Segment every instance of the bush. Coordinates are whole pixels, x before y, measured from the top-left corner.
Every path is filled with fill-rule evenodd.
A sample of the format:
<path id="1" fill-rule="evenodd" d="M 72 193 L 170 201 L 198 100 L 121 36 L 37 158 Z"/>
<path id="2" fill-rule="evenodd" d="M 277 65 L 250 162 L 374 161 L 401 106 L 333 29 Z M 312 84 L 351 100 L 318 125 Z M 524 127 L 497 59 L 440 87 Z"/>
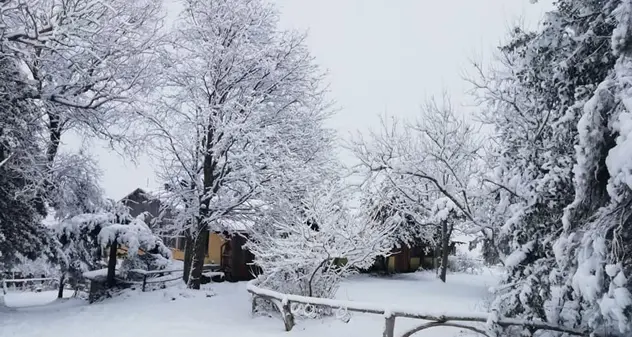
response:
<path id="1" fill-rule="evenodd" d="M 475 258 L 463 252 L 457 252 L 456 256 L 449 256 L 448 265 L 448 270 L 452 272 L 456 272 L 472 274 L 481 274 L 483 270 L 483 261 Z"/>

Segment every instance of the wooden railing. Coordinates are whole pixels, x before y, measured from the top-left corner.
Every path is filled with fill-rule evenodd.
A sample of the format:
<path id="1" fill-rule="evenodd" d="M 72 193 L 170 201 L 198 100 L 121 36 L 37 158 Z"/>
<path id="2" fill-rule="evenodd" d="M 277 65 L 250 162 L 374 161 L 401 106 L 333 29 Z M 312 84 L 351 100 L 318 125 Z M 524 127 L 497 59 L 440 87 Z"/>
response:
<path id="1" fill-rule="evenodd" d="M 178 280 L 182 278 L 182 274 L 185 269 L 179 268 L 181 269 L 158 270 L 146 271 L 148 270 L 136 269 L 130 270 L 129 272 L 143 276 L 142 285 L 142 291 L 145 292 L 148 284 L 164 283 Z M 203 275 L 208 277 L 212 279 L 214 277 L 224 277 L 224 272 L 213 271 L 220 266 L 215 264 L 207 264 L 203 266 Z M 175 276 L 169 276 L 172 274 L 179 274 Z"/>
<path id="2" fill-rule="evenodd" d="M 445 326 L 466 329 L 488 337 L 491 335 L 484 329 L 470 324 L 474 322 L 485 323 L 490 320 L 490 313 L 467 313 L 463 314 L 449 313 L 436 313 L 424 311 L 413 311 L 395 307 L 389 307 L 372 303 L 367 303 L 318 298 L 287 294 L 257 287 L 257 280 L 251 280 L 247 286 L 247 291 L 253 295 L 253 311 L 255 310 L 258 297 L 271 302 L 279 309 L 285 325 L 285 330 L 290 331 L 295 324 L 294 315 L 291 308 L 291 303 L 297 303 L 314 306 L 319 306 L 355 312 L 383 315 L 385 322 L 382 337 L 394 337 L 396 317 L 419 319 L 429 321 L 403 333 L 401 337 L 409 337 L 420 331 L 440 326 Z M 544 322 L 529 321 L 507 318 L 498 318 L 492 323 L 502 327 L 519 326 L 533 331 L 544 330 L 563 332 L 576 336 L 590 336 L 587 331 L 571 329 Z"/>
<path id="3" fill-rule="evenodd" d="M 5 279 L 1 280 L 2 284 L 2 286 L 3 294 L 7 294 L 8 290 L 8 288 L 7 284 L 11 283 L 12 284 L 21 284 L 25 286 L 32 285 L 37 285 L 42 284 L 45 282 L 58 282 L 58 280 L 54 278 L 26 278 L 24 279 Z"/>

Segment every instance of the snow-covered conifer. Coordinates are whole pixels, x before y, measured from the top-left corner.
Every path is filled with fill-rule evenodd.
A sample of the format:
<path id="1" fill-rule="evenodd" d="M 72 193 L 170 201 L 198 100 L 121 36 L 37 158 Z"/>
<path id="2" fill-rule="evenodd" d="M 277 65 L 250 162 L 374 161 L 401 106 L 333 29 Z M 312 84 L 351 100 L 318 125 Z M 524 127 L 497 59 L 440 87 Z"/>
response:
<path id="1" fill-rule="evenodd" d="M 98 269 L 105 257 L 101 255 L 105 248 L 109 248 L 110 253 L 109 258 L 115 258 L 109 261 L 108 268 L 108 278 L 113 278 L 116 256 L 115 252 L 120 247 L 125 247 L 127 251 L 126 259 L 135 259 L 139 252 L 152 256 L 157 262 L 155 266 L 165 266 L 172 252 L 165 246 L 160 238 L 152 232 L 145 222 L 142 214 L 136 218 L 132 218 L 127 207 L 110 201 L 106 207 L 91 213 L 80 214 L 66 219 L 56 224 L 53 228 L 62 246 L 64 261 L 62 265 L 66 280 L 73 282 L 80 280 L 85 272 Z"/>
<path id="2" fill-rule="evenodd" d="M 494 230 L 494 237 L 507 269 L 506 277 L 493 305 L 501 315 L 546 321 L 575 328 L 588 328 L 598 333 L 608 330 L 627 334 L 630 330 L 629 314 L 631 309 L 629 276 L 629 250 L 619 243 L 631 234 L 626 202 L 630 189 L 624 182 L 626 156 L 620 152 L 626 141 L 626 68 L 629 33 L 629 1 L 558 1 L 552 11 L 547 14 L 538 32 L 527 32 L 517 29 L 513 32 L 511 41 L 501 48 L 501 67 L 477 82 L 487 103 L 488 120 L 496 126 L 497 136 L 493 173 L 487 180 L 496 187 L 494 212 L 490 221 Z"/>
<path id="3" fill-rule="evenodd" d="M 20 83 L 12 80 L 24 76 L 14 60 L 0 58 L 0 250 L 0 266 L 9 267 L 23 257 L 34 259 L 42 255 L 53 256 L 55 248 L 47 230 L 40 222 L 45 214 L 45 205 L 41 197 L 43 192 L 41 180 L 45 177 L 41 169 L 46 163 L 37 136 L 42 127 L 37 108 L 34 104 L 18 99 L 23 87 Z"/>

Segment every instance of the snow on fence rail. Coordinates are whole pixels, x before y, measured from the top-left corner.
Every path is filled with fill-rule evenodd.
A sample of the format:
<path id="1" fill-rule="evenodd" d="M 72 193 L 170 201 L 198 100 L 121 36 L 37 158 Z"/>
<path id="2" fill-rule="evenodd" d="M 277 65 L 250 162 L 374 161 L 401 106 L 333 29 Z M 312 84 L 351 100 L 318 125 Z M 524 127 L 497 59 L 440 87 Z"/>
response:
<path id="1" fill-rule="evenodd" d="M 284 322 L 286 331 L 290 331 L 294 325 L 294 316 L 291 309 L 291 303 L 298 303 L 315 306 L 321 306 L 355 312 L 381 315 L 386 319 L 382 337 L 394 337 L 395 319 L 398 317 L 420 319 L 429 321 L 403 333 L 401 337 L 409 337 L 420 331 L 440 326 L 447 326 L 465 329 L 476 332 L 484 336 L 491 337 L 484 329 L 467 324 L 469 322 L 475 322 L 486 323 L 490 321 L 491 314 L 483 313 L 455 313 L 420 311 L 412 311 L 406 309 L 363 302 L 345 301 L 286 294 L 258 287 L 256 279 L 249 282 L 246 290 L 253 295 L 253 312 L 256 306 L 256 301 L 258 297 L 272 302 L 279 309 Z M 530 321 L 508 318 L 499 318 L 492 323 L 502 327 L 519 326 L 535 331 L 540 330 L 545 330 L 561 332 L 576 336 L 590 336 L 587 331 L 566 328 L 544 322 Z"/>

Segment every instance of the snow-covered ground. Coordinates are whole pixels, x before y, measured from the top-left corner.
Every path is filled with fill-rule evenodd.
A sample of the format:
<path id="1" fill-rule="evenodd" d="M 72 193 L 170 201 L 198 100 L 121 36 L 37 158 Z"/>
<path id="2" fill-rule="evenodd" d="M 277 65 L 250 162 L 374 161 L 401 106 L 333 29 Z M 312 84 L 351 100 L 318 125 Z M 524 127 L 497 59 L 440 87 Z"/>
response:
<path id="1" fill-rule="evenodd" d="M 354 313 L 348 324 L 333 318 L 318 320 L 300 320 L 291 332 L 285 333 L 281 319 L 274 317 L 251 317 L 249 295 L 245 289 L 245 283 L 220 283 L 211 285 L 214 296 L 206 297 L 211 291 L 188 292 L 175 288 L 144 293 L 131 292 L 117 298 L 91 305 L 79 300 L 68 299 L 58 302 L 48 292 L 32 294 L 7 294 L 6 302 L 10 306 L 31 305 L 49 301 L 50 305 L 21 308 L 9 313 L 0 313 L 0 337 L 38 337 L 43 336 L 90 337 L 111 336 L 114 330 L 117 337 L 166 336 L 199 336 L 203 335 L 252 337 L 279 336 L 328 337 L 381 336 L 384 322 L 383 317 L 376 315 Z M 439 311 L 483 311 L 489 287 L 494 285 L 496 277 L 488 270 L 482 275 L 449 274 L 447 283 L 443 284 L 431 273 L 406 274 L 380 278 L 363 275 L 355 276 L 343 284 L 338 293 L 340 299 L 390 304 L 413 309 Z M 435 328 L 415 335 L 425 336 L 449 337 L 463 335 L 457 328 Z M 404 327 L 411 327 L 423 321 L 397 318 L 396 334 L 401 334 Z"/>
<path id="2" fill-rule="evenodd" d="M 49 304 L 57 299 L 58 291 L 56 290 L 48 290 L 50 291 L 34 292 L 10 292 L 4 297 L 5 303 L 8 307 L 30 307 L 43 306 Z M 64 297 L 69 297 L 72 295 L 73 291 L 68 290 L 64 292 Z"/>

